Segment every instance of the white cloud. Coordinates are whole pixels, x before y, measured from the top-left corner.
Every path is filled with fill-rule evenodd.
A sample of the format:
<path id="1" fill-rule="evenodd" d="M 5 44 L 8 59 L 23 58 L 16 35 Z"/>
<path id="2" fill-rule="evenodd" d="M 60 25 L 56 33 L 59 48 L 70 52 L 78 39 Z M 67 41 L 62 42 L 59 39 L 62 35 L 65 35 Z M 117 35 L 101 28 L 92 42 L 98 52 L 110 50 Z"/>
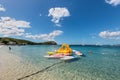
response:
<path id="1" fill-rule="evenodd" d="M 100 37 L 110 39 L 120 39 L 120 31 L 111 32 L 109 31 L 102 31 L 104 32 L 100 32 L 99 35 Z"/>
<path id="2" fill-rule="evenodd" d="M 52 17 L 51 21 L 55 23 L 57 27 L 58 26 L 62 26 L 60 25 L 60 21 L 63 17 L 67 17 L 71 15 L 70 14 L 67 8 L 63 8 L 58 7 L 54 8 L 49 9 L 49 13 L 48 16 L 52 16 Z"/>
<path id="3" fill-rule="evenodd" d="M 29 22 L 24 21 L 20 20 L 15 20 L 14 18 L 6 17 L 1 17 L 0 20 L 0 34 L 7 37 L 10 36 L 22 36 L 28 38 L 36 39 L 40 39 L 48 41 L 54 40 L 55 37 L 61 35 L 63 32 L 64 31 L 56 30 L 48 34 L 39 34 L 41 35 L 38 34 L 34 35 L 31 33 L 26 33 L 25 30 L 26 28 L 30 28 L 31 27 Z"/>
<path id="4" fill-rule="evenodd" d="M 40 16 L 42 16 L 41 12 L 39 15 Z"/>
<path id="5" fill-rule="evenodd" d="M 24 37 L 28 38 L 37 39 L 41 39 L 47 41 L 55 40 L 54 39 L 55 37 L 60 35 L 64 32 L 60 30 L 56 30 L 48 34 L 42 34 L 38 35 L 26 34 L 26 36 Z"/>
<path id="6" fill-rule="evenodd" d="M 7 10 L 0 4 L 0 12 L 3 11 L 3 12 Z"/>
<path id="7" fill-rule="evenodd" d="M 25 21 L 19 20 L 15 20 L 14 18 L 6 17 L 1 17 L 0 20 L 0 34 L 2 34 L 4 36 L 20 36 L 24 35 L 25 31 L 25 28 L 30 28 L 30 23 Z"/>
<path id="8" fill-rule="evenodd" d="M 120 0 L 105 0 L 105 2 L 114 6 L 120 5 Z"/>

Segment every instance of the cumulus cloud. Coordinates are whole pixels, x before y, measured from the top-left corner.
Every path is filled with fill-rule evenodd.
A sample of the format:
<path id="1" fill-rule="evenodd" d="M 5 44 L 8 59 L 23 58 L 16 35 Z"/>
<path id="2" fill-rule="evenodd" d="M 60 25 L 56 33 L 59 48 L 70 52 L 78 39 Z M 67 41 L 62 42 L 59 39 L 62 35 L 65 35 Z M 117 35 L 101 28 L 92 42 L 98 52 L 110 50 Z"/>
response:
<path id="1" fill-rule="evenodd" d="M 55 23 L 57 27 L 58 26 L 62 26 L 60 25 L 60 21 L 63 17 L 67 17 L 71 15 L 70 14 L 67 8 L 63 8 L 58 7 L 54 8 L 51 8 L 50 7 L 48 16 L 52 16 L 52 17 L 51 21 Z"/>
<path id="2" fill-rule="evenodd" d="M 25 28 L 30 28 L 30 23 L 25 21 L 19 20 L 15 20 L 14 18 L 6 17 L 1 17 L 0 20 L 0 34 L 2 34 L 4 36 L 20 36 L 24 35 L 25 31 Z"/>
<path id="3" fill-rule="evenodd" d="M 61 35 L 63 32 L 64 31 L 56 30 L 48 34 L 39 34 L 41 35 L 37 34 L 33 35 L 32 33 L 26 33 L 25 30 L 26 28 L 30 28 L 31 27 L 29 22 L 20 20 L 17 20 L 13 18 L 7 17 L 1 17 L 0 20 L 0 34 L 6 37 L 11 36 L 23 36 L 27 38 L 38 39 L 40 39 L 48 41 L 54 40 L 55 37 Z"/>
<path id="4" fill-rule="evenodd" d="M 105 0 L 105 2 L 114 6 L 120 5 L 120 0 Z"/>
<path id="5" fill-rule="evenodd" d="M 111 32 L 109 31 L 102 31 L 104 32 L 100 32 L 99 35 L 100 37 L 110 39 L 120 39 L 120 31 Z"/>
<path id="6" fill-rule="evenodd" d="M 60 35 L 64 32 L 60 30 L 56 30 L 48 34 L 42 34 L 38 35 L 26 34 L 26 36 L 24 37 L 28 38 L 37 39 L 41 39 L 47 41 L 55 40 L 54 39 L 55 37 Z"/>
<path id="7" fill-rule="evenodd" d="M 0 4 L 0 12 L 3 11 L 3 12 L 7 10 Z"/>

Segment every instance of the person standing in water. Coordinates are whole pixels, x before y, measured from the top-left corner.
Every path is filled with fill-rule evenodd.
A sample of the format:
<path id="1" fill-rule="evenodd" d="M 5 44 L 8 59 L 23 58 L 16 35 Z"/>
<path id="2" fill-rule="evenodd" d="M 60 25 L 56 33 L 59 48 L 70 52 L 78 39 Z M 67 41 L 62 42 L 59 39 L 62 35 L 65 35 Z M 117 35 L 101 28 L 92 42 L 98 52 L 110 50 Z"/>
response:
<path id="1" fill-rule="evenodd" d="M 9 50 L 11 50 L 11 47 L 9 47 Z"/>

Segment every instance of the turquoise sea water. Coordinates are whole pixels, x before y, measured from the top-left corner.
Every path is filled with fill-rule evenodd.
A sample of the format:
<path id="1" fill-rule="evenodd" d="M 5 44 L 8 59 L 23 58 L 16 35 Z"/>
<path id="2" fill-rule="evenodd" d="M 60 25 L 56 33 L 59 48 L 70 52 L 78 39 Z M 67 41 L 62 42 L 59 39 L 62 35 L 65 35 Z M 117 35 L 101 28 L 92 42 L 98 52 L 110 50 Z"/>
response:
<path id="1" fill-rule="evenodd" d="M 87 46 L 71 46 L 72 49 L 81 51 L 83 53 L 87 56 L 85 57 L 80 57 L 77 59 L 70 62 L 63 62 L 53 66 L 45 71 L 24 79 L 22 80 L 34 80 L 38 79 L 43 80 L 120 80 L 120 47 L 105 47 Z M 35 72 L 41 70 L 51 65 L 60 61 L 59 59 L 47 59 L 43 57 L 43 56 L 47 54 L 48 51 L 52 51 L 56 50 L 61 46 L 55 45 L 50 46 L 44 45 L 38 45 L 32 46 L 34 45 L 31 45 L 27 46 L 13 46 L 11 47 L 12 49 L 11 53 L 18 56 L 22 58 L 24 62 L 27 62 L 33 64 L 37 69 L 38 70 L 32 72 Z M 45 78 L 40 78 L 40 77 L 44 77 Z"/>

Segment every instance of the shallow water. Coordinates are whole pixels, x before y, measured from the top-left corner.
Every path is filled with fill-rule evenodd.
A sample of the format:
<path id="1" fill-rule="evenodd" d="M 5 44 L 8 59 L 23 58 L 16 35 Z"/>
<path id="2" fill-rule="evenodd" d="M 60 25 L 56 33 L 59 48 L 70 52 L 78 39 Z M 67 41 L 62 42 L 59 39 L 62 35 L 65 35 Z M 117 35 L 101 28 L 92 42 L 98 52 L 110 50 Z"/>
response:
<path id="1" fill-rule="evenodd" d="M 87 56 L 85 57 L 80 57 L 77 59 L 73 61 L 69 62 L 63 62 L 53 66 L 50 68 L 44 71 L 23 79 L 21 80 L 119 80 L 120 78 L 120 60 L 119 62 L 120 56 L 120 47 L 104 47 L 86 46 L 71 46 L 72 49 L 78 50 L 85 54 Z M 16 80 L 30 74 L 34 73 L 43 69 L 51 65 L 60 61 L 61 60 L 55 59 L 47 59 L 42 56 L 48 54 L 45 52 L 57 50 L 60 47 L 56 45 L 50 46 L 44 45 L 40 45 L 32 46 L 34 45 L 30 45 L 28 46 L 11 46 L 12 50 L 10 51 L 9 51 L 7 46 L 0 48 L 0 54 L 4 54 L 5 52 L 15 56 L 18 61 L 19 62 L 13 62 L 16 64 L 14 64 L 9 61 L 7 62 L 12 63 L 8 65 L 13 65 L 15 66 L 7 67 L 12 70 L 7 71 L 9 72 L 5 71 L 3 72 L 5 73 L 0 73 L 1 74 L 2 74 L 2 80 Z M 10 77 L 5 78 L 8 74 Z M 9 74 L 11 74 L 13 75 L 9 75 Z M 5 69 L 8 70 L 7 68 Z M 18 58 L 19 56 L 19 60 Z M 1 75 L 0 76 L 1 78 Z"/>

